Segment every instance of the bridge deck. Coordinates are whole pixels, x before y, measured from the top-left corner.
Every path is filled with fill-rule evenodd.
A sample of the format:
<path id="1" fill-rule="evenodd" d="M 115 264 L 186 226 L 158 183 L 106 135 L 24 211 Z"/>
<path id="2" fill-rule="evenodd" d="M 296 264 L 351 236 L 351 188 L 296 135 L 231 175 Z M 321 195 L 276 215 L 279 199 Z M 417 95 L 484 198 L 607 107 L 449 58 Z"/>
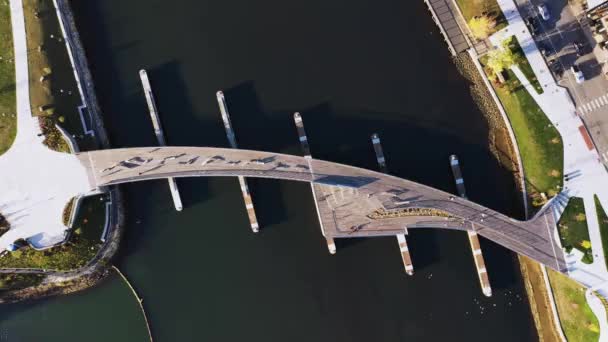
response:
<path id="1" fill-rule="evenodd" d="M 98 186 L 172 177 L 212 176 L 257 177 L 312 182 L 318 194 L 319 208 L 327 237 L 392 236 L 403 233 L 405 228 L 439 228 L 463 230 L 471 230 L 514 251 L 527 256 L 559 271 L 566 271 L 563 252 L 554 240 L 555 223 L 550 210 L 546 210 L 533 221 L 519 221 L 464 199 L 430 187 L 386 174 L 330 162 L 289 155 L 256 151 L 198 147 L 147 147 L 96 151 L 81 153 L 77 156 L 87 169 L 92 183 Z"/>

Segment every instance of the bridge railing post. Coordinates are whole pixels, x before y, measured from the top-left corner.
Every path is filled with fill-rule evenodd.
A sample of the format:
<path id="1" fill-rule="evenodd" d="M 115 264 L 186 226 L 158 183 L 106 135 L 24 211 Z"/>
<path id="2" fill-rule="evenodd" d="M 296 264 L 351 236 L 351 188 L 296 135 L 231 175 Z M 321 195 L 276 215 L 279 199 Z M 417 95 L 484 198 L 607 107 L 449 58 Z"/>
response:
<path id="1" fill-rule="evenodd" d="M 166 142 L 160 120 L 159 114 L 148 76 L 146 70 L 142 69 L 139 73 L 149 111 L 156 137 L 159 145 L 162 146 L 166 146 Z M 169 177 L 168 182 L 176 211 L 181 211 L 183 207 L 178 187 L 174 178 Z"/>
<path id="2" fill-rule="evenodd" d="M 410 276 L 414 274 L 414 269 L 405 234 L 407 232 L 407 228 L 405 226 L 404 230 L 404 234 L 398 234 L 396 235 L 406 273 Z M 377 162 L 380 169 L 383 173 L 388 173 L 386 161 L 381 143 L 380 136 L 375 133 L 371 135 L 371 139 L 376 157 Z"/>
<path id="3" fill-rule="evenodd" d="M 467 231 L 469 241 L 479 279 L 480 284 L 483 294 L 488 297 L 492 297 L 492 291 L 488 276 L 484 258 L 482 252 L 478 235 L 476 231 Z M 458 158 L 456 155 L 450 155 L 450 164 L 459 196 L 463 198 L 467 198 L 463 179 Z"/>
<path id="4" fill-rule="evenodd" d="M 238 175 L 238 178 L 243 198 L 247 212 L 251 228 L 254 233 L 259 232 L 259 225 L 246 178 Z M 235 149 L 238 148 L 234 131 L 231 122 L 225 97 L 222 91 L 218 91 L 216 95 L 226 133 L 230 146 Z"/>
<path id="5" fill-rule="evenodd" d="M 304 126 L 303 120 L 300 113 L 296 112 L 293 117 L 297 130 L 301 147 L 303 151 L 305 158 L 309 160 L 309 167 L 311 172 L 313 172 L 312 168 L 310 164 L 311 155 L 307 136 L 305 131 Z M 336 247 L 335 242 L 333 237 L 327 235 L 325 230 L 323 220 L 319 210 L 315 184 L 311 182 L 311 188 L 316 209 L 318 216 L 321 231 L 326 240 L 327 246 L 330 254 L 336 254 Z"/>

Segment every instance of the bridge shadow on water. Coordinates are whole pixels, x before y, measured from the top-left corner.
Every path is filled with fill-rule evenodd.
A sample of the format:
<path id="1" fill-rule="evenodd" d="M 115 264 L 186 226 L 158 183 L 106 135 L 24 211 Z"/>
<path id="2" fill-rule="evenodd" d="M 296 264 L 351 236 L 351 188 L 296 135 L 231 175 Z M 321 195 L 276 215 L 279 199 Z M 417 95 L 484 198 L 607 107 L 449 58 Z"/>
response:
<path id="1" fill-rule="evenodd" d="M 302 155 L 292 116 L 298 110 L 304 119 L 313 157 L 378 170 L 369 136 L 377 132 L 381 137 L 390 173 L 447 191 L 455 192 L 448 160 L 449 154 L 456 153 L 460 158 L 469 196 L 474 201 L 508 214 L 521 217 L 521 206 L 510 171 L 499 165 L 485 144 L 486 128 L 478 114 L 462 116 L 475 121 L 468 122 L 445 114 L 450 111 L 445 105 L 425 107 L 419 104 L 449 102 L 453 108 L 470 108 L 470 100 L 466 96 L 467 83 L 450 68 L 437 70 L 437 75 L 448 72 L 450 80 L 446 83 L 436 82 L 436 93 L 418 91 L 402 94 L 425 114 L 376 110 L 372 108 L 354 108 L 331 101 L 321 101 L 298 108 L 270 109 L 265 107 L 255 81 L 251 80 L 225 84 L 224 91 L 239 147 Z M 160 62 L 143 54 L 145 41 L 131 40 L 118 44 L 107 41 L 103 26 L 96 26 L 94 30 L 85 29 L 81 33 L 83 41 L 96 43 L 86 46 L 98 90 L 98 94 L 111 140 L 116 147 L 157 146 L 137 72 L 139 68 L 147 68 L 155 94 L 167 140 L 170 145 L 197 146 L 228 146 L 215 96 L 217 89 L 213 82 L 207 82 L 205 73 L 196 74 L 179 59 L 171 59 Z M 145 214 L 146 206 L 129 201 L 132 194 L 162 193 L 162 204 L 153 203 L 153 208 L 160 214 L 173 212 L 172 204 L 164 198 L 169 192 L 163 180 L 123 186 L 128 205 L 128 230 L 122 251 L 128 255 L 145 245 Z M 264 179 L 250 179 L 252 195 L 261 226 L 267 230 L 287 219 L 282 182 Z M 192 178 L 178 180 L 185 209 L 215 197 L 223 189 L 212 189 L 207 179 Z M 442 232 L 433 230 L 418 235 L 414 229 L 409 237 L 423 253 L 413 253 L 415 268 L 420 269 L 432 264 L 438 259 L 436 237 Z M 81 6 L 74 2 L 76 11 L 95 17 L 99 6 Z M 116 63 L 116 52 L 139 56 L 119 67 Z M 347 248 L 360 240 L 339 240 L 340 248 Z M 445 88 L 458 95 L 445 99 L 436 96 L 445 93 Z M 308 192 L 304 202 L 312 209 L 312 196 Z M 429 74 L 430 80 L 419 80 L 424 87 L 426 82 L 434 82 L 435 74 Z M 197 93 L 192 93 L 190 84 L 197 83 Z M 123 73 L 126 66 L 130 70 L 127 76 L 115 77 Z M 121 108 L 121 113 L 108 112 L 113 108 Z M 416 86 L 404 85 L 411 90 L 417 90 Z M 510 255 L 500 248 L 498 254 Z M 143 201 L 149 205 L 155 197 Z M 432 58 L 444 59 L 443 54 Z M 494 267 L 492 259 L 488 268 Z M 91 26 L 83 22 L 79 26 Z M 246 215 L 243 208 L 240 215 Z"/>
<path id="2" fill-rule="evenodd" d="M 337 108 L 328 101 L 302 108 L 271 110 L 265 108 L 260 98 L 254 81 L 245 81 L 229 88 L 223 89 L 237 139 L 240 148 L 279 152 L 298 155 L 302 155 L 292 113 L 299 111 L 304 120 L 313 157 L 376 170 L 377 166 L 370 138 L 371 133 L 378 133 L 381 137 L 390 173 L 405 178 L 451 192 L 455 192 L 448 160 L 449 154 L 456 153 L 460 158 L 469 196 L 472 200 L 508 214 L 517 216 L 521 214 L 519 197 L 511 190 L 515 188 L 510 171 L 501 167 L 485 146 L 478 144 L 478 139 L 464 137 L 449 119 L 445 119 L 445 125 L 437 124 L 437 117 L 421 118 L 369 109 Z M 179 62 L 175 60 L 147 68 L 155 94 L 167 140 L 170 145 L 197 146 L 228 146 L 215 97 L 215 91 L 203 94 L 190 94 L 186 77 Z M 287 220 L 282 181 L 252 178 L 249 183 L 260 225 L 266 230 Z M 135 72 L 135 81 L 116 85 L 130 95 L 121 101 L 128 104 L 124 110 L 138 116 L 130 118 L 120 130 L 110 129 L 111 133 L 135 130 L 140 138 L 139 146 L 156 144 L 145 101 Z M 146 215 L 137 209 L 146 207 L 129 201 L 130 193 L 149 193 L 151 186 L 160 189 L 164 196 L 170 196 L 164 180 L 124 186 L 129 210 L 127 227 L 131 228 L 121 253 L 124 258 L 145 245 L 146 237 L 142 230 L 146 225 Z M 420 235 L 412 229 L 409 239 L 416 250 L 424 250 L 424 254 L 413 252 L 413 261 L 417 270 L 423 270 L 440 259 L 437 241 L 440 231 L 429 230 Z M 186 210 L 193 205 L 207 201 L 217 195 L 209 186 L 209 180 L 198 178 L 178 179 L 178 184 Z M 507 286 L 516 280 L 512 277 L 505 279 L 493 275 L 491 270 L 512 267 L 512 255 L 490 242 L 484 242 L 486 258 L 489 265 L 491 279 L 495 287 Z M 202 121 L 197 113 L 202 110 L 192 103 L 192 98 L 203 96 L 216 115 Z M 165 201 L 162 205 L 154 205 L 159 215 L 169 215 L 173 210 L 171 203 Z M 343 249 L 360 243 L 364 239 L 339 239 L 338 249 Z M 113 136 L 118 142 L 129 139 L 119 136 Z M 311 193 L 306 201 L 313 206 Z M 462 253 L 471 253 L 465 244 Z M 476 169 L 483 170 L 487 174 L 479 174 Z M 487 179 L 500 179 L 496 183 Z"/>
<path id="3" fill-rule="evenodd" d="M 400 113 L 389 113 L 363 109 L 337 109 L 328 101 L 302 109 L 278 110 L 268 110 L 263 107 L 253 81 L 247 81 L 224 91 L 235 131 L 240 148 L 271 151 L 302 155 L 292 113 L 299 111 L 303 117 L 313 158 L 333 161 L 374 170 L 378 169 L 370 137 L 372 133 L 380 133 L 390 173 L 450 192 L 455 192 L 448 160 L 450 153 L 458 154 L 461 159 L 469 196 L 472 200 L 515 217 L 521 217 L 521 202 L 517 194 L 511 190 L 515 188 L 510 170 L 503 169 L 485 147 L 457 137 L 451 127 L 431 127 L 431 122 L 404 120 Z M 272 180 L 251 179 L 252 193 L 261 225 L 267 229 L 287 218 L 285 214 L 280 183 Z M 441 231 L 427 229 L 422 235 L 411 229 L 409 238 L 414 246 L 413 261 L 417 270 L 423 270 L 439 260 L 437 238 Z M 483 241 L 490 269 L 513 268 L 512 254 L 488 241 Z M 506 287 L 516 280 L 513 275 L 505 277 L 490 274 L 496 288 Z M 366 239 L 337 239 L 338 250 L 358 244 Z M 500 180 L 496 182 L 496 188 L 488 187 L 488 178 Z M 485 170 L 488 175 L 480 175 L 475 169 Z M 463 253 L 470 253 L 467 244 L 463 248 Z M 500 189 L 498 185 L 507 183 L 507 189 Z M 445 146 L 451 146 L 447 152 Z M 424 253 L 415 253 L 422 249 Z"/>
<path id="4" fill-rule="evenodd" d="M 228 146 L 215 93 L 224 90 L 239 147 L 302 155 L 292 113 L 302 112 L 313 157 L 378 170 L 369 135 L 380 134 L 391 174 L 455 193 L 448 157 L 453 153 L 460 157 L 469 199 L 518 217 L 521 206 L 510 171 L 503 169 L 487 149 L 488 128 L 469 95 L 467 81 L 458 73 L 423 2 L 314 1 L 296 6 L 288 2 L 200 1 L 157 2 L 141 16 L 142 3 L 112 0 L 93 2 L 72 1 L 89 60 L 105 122 L 113 147 L 157 146 L 137 71 L 147 68 L 168 143 L 175 146 Z M 466 233 L 433 229 L 412 229 L 408 238 L 416 275 L 411 279 L 404 274 L 396 238 L 338 239 L 338 255 L 329 256 L 319 228 L 309 184 L 263 179 L 249 179 L 261 229 L 258 235 L 251 234 L 237 180 L 226 178 L 177 179 L 185 209 L 175 213 L 166 181 L 158 180 L 123 185 L 127 222 L 116 264 L 128 274 L 144 299 L 156 340 L 210 340 L 301 341 L 392 341 L 460 338 L 470 340 L 520 340 L 527 335 L 529 309 L 524 304 L 510 311 L 500 290 L 505 287 L 523 293 L 512 252 L 482 239 L 489 276 L 497 294 L 487 301 L 480 292 Z M 499 305 L 491 314 L 464 316 L 479 308 L 474 299 Z M 27 304 L 2 310 L 0 320 L 9 321 L 31 307 Z M 93 299 L 111 302 L 115 295 L 95 295 Z"/>

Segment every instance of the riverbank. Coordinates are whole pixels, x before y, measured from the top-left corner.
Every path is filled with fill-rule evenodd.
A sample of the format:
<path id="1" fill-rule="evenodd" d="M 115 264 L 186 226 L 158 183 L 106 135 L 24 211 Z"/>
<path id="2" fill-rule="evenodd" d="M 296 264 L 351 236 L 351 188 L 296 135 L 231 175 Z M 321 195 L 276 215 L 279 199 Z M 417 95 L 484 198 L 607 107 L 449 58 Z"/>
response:
<path id="1" fill-rule="evenodd" d="M 559 322 L 556 322 L 551 301 L 552 294 L 548 292 L 547 285 L 543 273 L 542 266 L 536 262 L 526 257 L 518 256 L 519 263 L 529 301 L 532 314 L 534 318 L 536 328 L 541 342 L 563 342 L 557 329 Z"/>
<path id="2" fill-rule="evenodd" d="M 470 89 L 471 95 L 484 117 L 488 125 L 488 146 L 490 151 L 501 165 L 512 174 L 518 187 L 519 196 L 522 200 L 517 203 L 513 203 L 514 212 L 513 215 L 525 218 L 527 213 L 521 209 L 526 207 L 524 197 L 524 190 L 521 185 L 523 176 L 518 162 L 516 147 L 510 136 L 509 129 L 497 105 L 492 99 L 491 93 L 486 86 L 471 57 L 468 53 L 462 53 L 453 59 L 460 73 L 470 82 Z"/>
<path id="3" fill-rule="evenodd" d="M 82 267 L 74 270 L 64 271 L 40 269 L 0 269 L 0 273 L 9 274 L 31 274 L 44 275 L 45 277 L 41 284 L 35 287 L 5 292 L 0 295 L 0 302 L 5 303 L 73 292 L 87 288 L 97 283 L 108 274 L 109 260 L 113 258 L 117 251 L 121 236 L 124 219 L 122 197 L 117 187 L 112 187 L 107 190 L 110 200 L 110 209 L 108 227 L 106 239 L 96 255 Z M 83 49 L 78 36 L 69 4 L 65 1 L 58 0 L 54 2 L 56 11 L 46 11 L 45 15 L 57 15 L 63 34 L 63 38 L 58 40 L 65 43 L 68 53 L 82 102 L 82 106 L 87 112 L 93 123 L 94 135 L 97 139 L 97 144 L 107 149 L 110 145 L 104 127 L 95 95 L 93 85 Z M 19 1 L 12 1 L 11 6 L 22 15 L 23 4 Z M 38 11 L 29 8 L 36 18 Z M 23 17 L 17 19 L 26 21 Z M 35 141 L 31 143 L 39 143 Z"/>
<path id="4" fill-rule="evenodd" d="M 501 165 L 512 173 L 517 185 L 521 200 L 519 207 L 523 209 L 526 196 L 526 192 L 522 185 L 522 176 L 521 167 L 518 163 L 517 152 L 509 133 L 508 122 L 503 118 L 497 105 L 493 100 L 489 90 L 486 86 L 481 75 L 475 66 L 470 55 L 464 53 L 453 59 L 462 75 L 471 82 L 471 95 L 479 107 L 489 125 L 489 135 L 488 140 L 490 149 Z M 518 262 L 530 305 L 530 310 L 533 317 L 540 341 L 562 341 L 556 329 L 558 324 L 554 321 L 550 295 L 547 290 L 541 266 L 536 262 L 518 255 Z M 522 218 L 526 217 L 525 208 L 521 213 Z"/>

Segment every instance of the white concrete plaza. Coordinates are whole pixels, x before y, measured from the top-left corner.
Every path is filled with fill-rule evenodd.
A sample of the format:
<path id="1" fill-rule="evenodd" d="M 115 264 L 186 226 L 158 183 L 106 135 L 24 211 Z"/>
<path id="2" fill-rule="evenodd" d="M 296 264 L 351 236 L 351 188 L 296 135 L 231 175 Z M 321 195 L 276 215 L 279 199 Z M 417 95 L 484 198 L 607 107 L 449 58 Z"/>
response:
<path id="1" fill-rule="evenodd" d="M 15 58 L 17 111 L 17 120 L 17 136 L 10 150 L 0 157 L 0 211 L 7 219 L 11 225 L 11 229 L 0 237 L 0 252 L 4 251 L 8 245 L 21 238 L 27 239 L 36 249 L 52 246 L 64 240 L 67 227 L 62 222 L 62 212 L 69 199 L 76 194 L 88 193 L 92 188 L 85 170 L 74 155 L 52 151 L 42 144 L 43 137 L 39 136 L 40 130 L 37 118 L 32 117 L 29 98 L 28 57 L 22 0 L 10 0 L 11 13 Z"/>

